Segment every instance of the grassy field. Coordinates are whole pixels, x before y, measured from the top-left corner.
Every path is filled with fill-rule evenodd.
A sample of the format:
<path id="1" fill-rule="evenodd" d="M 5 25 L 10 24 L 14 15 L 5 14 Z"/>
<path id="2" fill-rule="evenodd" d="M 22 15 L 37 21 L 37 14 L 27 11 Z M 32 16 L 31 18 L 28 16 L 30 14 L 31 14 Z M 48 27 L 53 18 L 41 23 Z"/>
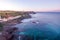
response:
<path id="1" fill-rule="evenodd" d="M 0 11 L 0 16 L 3 18 L 7 18 L 9 16 L 14 16 L 12 17 L 16 16 L 21 15 L 19 16 L 26 17 L 30 17 L 29 14 L 29 13 L 33 13 L 32 12 L 28 12 L 18 11 Z"/>

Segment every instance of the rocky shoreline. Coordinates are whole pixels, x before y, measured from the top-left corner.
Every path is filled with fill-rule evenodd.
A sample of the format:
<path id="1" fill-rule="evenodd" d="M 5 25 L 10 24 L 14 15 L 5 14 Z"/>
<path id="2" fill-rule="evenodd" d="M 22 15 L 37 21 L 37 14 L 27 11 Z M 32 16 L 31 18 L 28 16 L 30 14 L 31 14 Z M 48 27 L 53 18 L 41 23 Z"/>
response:
<path id="1" fill-rule="evenodd" d="M 29 18 L 30 18 L 32 17 L 28 14 L 33 14 L 31 13 L 35 14 L 35 12 L 24 12 L 23 16 L 19 18 L 12 20 L 7 21 L 3 22 L 2 21 L 3 27 L 2 31 L 0 31 L 0 40 L 5 40 L 4 36 L 1 36 L 6 32 L 4 31 L 8 28 L 9 31 L 9 27 L 10 28 L 15 25 L 18 24 L 22 23 L 21 20 Z M 7 35 L 6 34 L 6 36 L 7 36 Z"/>
<path id="2" fill-rule="evenodd" d="M 8 27 L 10 27 L 20 23 L 22 23 L 21 20 L 29 18 L 30 18 L 32 17 L 28 14 L 35 14 L 35 12 L 25 12 L 21 13 L 21 11 L 19 14 L 23 15 L 19 18 L 13 20 L 5 21 L 7 22 L 2 22 L 3 26 L 3 28 Z"/>

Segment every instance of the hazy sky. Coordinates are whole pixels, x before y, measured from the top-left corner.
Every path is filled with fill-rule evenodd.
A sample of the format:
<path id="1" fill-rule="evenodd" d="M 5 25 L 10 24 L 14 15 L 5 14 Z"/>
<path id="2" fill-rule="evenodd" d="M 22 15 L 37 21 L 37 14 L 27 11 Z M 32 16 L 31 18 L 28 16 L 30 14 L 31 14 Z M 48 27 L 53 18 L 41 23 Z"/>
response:
<path id="1" fill-rule="evenodd" d="M 27 11 L 31 11 L 29 10 L 34 11 L 49 11 L 56 10 L 60 10 L 60 0 L 0 0 L 0 10 L 17 10 L 21 11 L 19 10 L 23 11 L 21 10 Z"/>

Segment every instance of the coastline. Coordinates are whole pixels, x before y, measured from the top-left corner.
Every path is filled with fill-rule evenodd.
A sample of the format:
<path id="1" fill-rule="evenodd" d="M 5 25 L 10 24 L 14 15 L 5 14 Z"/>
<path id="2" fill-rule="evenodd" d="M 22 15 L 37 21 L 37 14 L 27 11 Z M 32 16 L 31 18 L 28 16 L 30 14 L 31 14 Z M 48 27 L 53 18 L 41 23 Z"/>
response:
<path id="1" fill-rule="evenodd" d="M 19 18 L 7 21 L 3 22 L 2 21 L 3 27 L 3 28 L 8 27 L 14 26 L 14 25 L 22 23 L 21 21 L 24 19 L 32 18 L 30 17 L 32 16 L 28 14 L 35 14 L 35 12 L 23 12 L 23 16 L 22 16 Z M 21 14 L 20 12 L 19 14 Z"/>

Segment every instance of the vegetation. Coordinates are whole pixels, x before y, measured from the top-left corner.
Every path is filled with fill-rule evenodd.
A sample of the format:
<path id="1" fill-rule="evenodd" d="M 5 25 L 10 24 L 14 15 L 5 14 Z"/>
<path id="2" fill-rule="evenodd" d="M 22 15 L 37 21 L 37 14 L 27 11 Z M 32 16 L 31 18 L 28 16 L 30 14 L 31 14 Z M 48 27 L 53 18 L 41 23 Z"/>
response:
<path id="1" fill-rule="evenodd" d="M 28 14 L 32 13 L 34 14 L 34 12 L 30 11 L 29 12 L 19 11 L 18 11 L 0 11 L 0 15 L 2 18 L 6 18 L 10 16 L 16 16 L 21 15 L 19 16 L 27 18 L 32 17 Z"/>

